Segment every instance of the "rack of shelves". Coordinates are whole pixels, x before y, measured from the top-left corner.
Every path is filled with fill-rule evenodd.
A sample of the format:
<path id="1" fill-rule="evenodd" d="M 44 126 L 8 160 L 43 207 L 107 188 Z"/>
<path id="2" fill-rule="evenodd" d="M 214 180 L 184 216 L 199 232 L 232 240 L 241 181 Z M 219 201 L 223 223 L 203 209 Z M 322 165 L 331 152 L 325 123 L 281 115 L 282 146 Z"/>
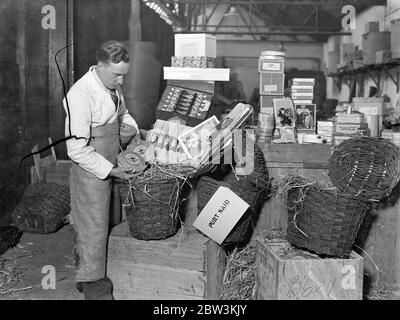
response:
<path id="1" fill-rule="evenodd" d="M 381 78 L 382 74 L 386 74 L 391 81 L 396 85 L 397 93 L 399 93 L 400 89 L 400 59 L 392 59 L 385 63 L 370 65 L 366 65 L 356 69 L 352 69 L 346 68 L 341 69 L 336 72 L 327 74 L 328 77 L 332 77 L 336 86 L 337 86 L 340 91 L 343 82 L 347 83 L 353 80 L 359 81 L 359 80 L 363 81 L 364 77 L 367 75 L 372 79 L 378 88 L 380 87 Z"/>

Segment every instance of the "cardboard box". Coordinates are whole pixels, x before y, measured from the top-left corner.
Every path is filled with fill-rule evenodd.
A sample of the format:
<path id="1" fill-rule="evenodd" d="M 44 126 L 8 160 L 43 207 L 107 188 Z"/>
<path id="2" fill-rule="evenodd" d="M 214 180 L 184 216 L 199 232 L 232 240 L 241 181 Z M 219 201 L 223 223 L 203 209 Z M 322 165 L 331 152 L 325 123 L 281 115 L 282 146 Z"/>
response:
<path id="1" fill-rule="evenodd" d="M 192 225 L 219 244 L 223 242 L 233 228 L 245 212 L 249 207 L 249 205 L 232 191 L 229 188 L 220 186 L 203 209 Z"/>
<path id="2" fill-rule="evenodd" d="M 379 32 L 379 22 L 377 21 L 370 21 L 365 24 L 365 33 L 374 32 Z"/>
<path id="3" fill-rule="evenodd" d="M 229 77 L 230 69 L 228 68 L 188 68 L 184 67 L 180 68 L 170 67 L 163 67 L 164 71 L 164 79 L 169 80 L 187 80 L 210 81 L 229 81 Z"/>
<path id="4" fill-rule="evenodd" d="M 375 64 L 376 58 L 376 53 L 383 50 L 390 51 L 391 35 L 389 31 L 382 32 L 372 32 L 362 35 L 362 42 L 363 60 L 365 65 Z"/>
<path id="5" fill-rule="evenodd" d="M 354 103 L 354 110 L 365 114 L 366 115 L 378 115 L 382 116 L 383 114 L 383 104 L 381 103 Z"/>
<path id="6" fill-rule="evenodd" d="M 398 20 L 392 20 L 391 23 L 391 46 L 390 51 L 391 49 L 391 57 L 394 59 L 400 58 L 400 40 L 399 42 L 400 36 L 400 19 L 396 19 Z"/>
<path id="7" fill-rule="evenodd" d="M 355 44 L 353 43 L 342 43 L 340 49 L 340 62 L 343 63 L 343 62 L 347 64 L 347 65 L 350 64 L 353 58 L 353 55 L 355 51 Z"/>
<path id="8" fill-rule="evenodd" d="M 349 123 L 336 123 L 335 128 L 335 135 L 338 136 L 342 135 L 345 136 L 357 136 L 358 134 L 358 130 L 359 128 L 364 129 L 368 128 L 368 124 L 366 123 L 353 123 L 355 124 Z"/>
<path id="9" fill-rule="evenodd" d="M 283 73 L 284 71 L 284 59 L 280 58 L 274 59 L 269 59 L 261 58 L 259 59 L 258 70 L 260 72 Z"/>
<path id="10" fill-rule="evenodd" d="M 284 83 L 285 75 L 282 73 L 266 73 L 262 72 L 264 73 L 260 73 L 260 95 L 283 95 L 284 91 Z"/>
<path id="11" fill-rule="evenodd" d="M 384 102 L 384 98 L 376 97 L 354 97 L 352 101 L 354 102 L 352 103 L 382 103 Z"/>
<path id="12" fill-rule="evenodd" d="M 348 258 L 322 258 L 309 252 L 292 247 L 287 241 L 261 240 L 258 238 L 256 244 L 256 282 L 255 299 L 260 300 L 362 300 L 363 276 L 363 258 L 353 251 Z"/>
<path id="13" fill-rule="evenodd" d="M 261 95 L 260 98 L 260 109 L 271 108 L 273 108 L 273 99 L 282 99 L 283 97 L 283 96 L 265 95 Z"/>
<path id="14" fill-rule="evenodd" d="M 391 58 L 391 51 L 385 50 L 380 51 L 376 52 L 376 61 L 375 59 L 376 64 L 380 64 L 387 63 Z"/>
<path id="15" fill-rule="evenodd" d="M 366 121 L 363 114 L 355 114 L 357 113 L 352 114 L 342 113 L 338 113 L 336 116 L 336 123 L 346 123 L 359 124 Z"/>
<path id="16" fill-rule="evenodd" d="M 302 86 L 296 85 L 298 86 L 291 86 L 291 92 L 294 93 L 309 94 L 313 94 L 314 92 L 314 86 Z"/>
<path id="17" fill-rule="evenodd" d="M 328 73 L 333 73 L 337 72 L 337 65 L 339 64 L 340 60 L 340 56 L 339 49 L 338 51 L 328 52 L 328 61 L 327 65 Z"/>
<path id="18" fill-rule="evenodd" d="M 182 57 L 172 56 L 171 59 L 171 67 L 179 67 L 200 68 L 215 68 L 215 58 L 201 56 L 197 57 L 191 56 L 193 57 Z"/>
<path id="19" fill-rule="evenodd" d="M 183 57 L 188 56 L 203 56 L 207 57 L 216 58 L 217 54 L 216 49 L 216 37 L 209 34 L 175 34 L 175 56 L 179 56 Z"/>
<path id="20" fill-rule="evenodd" d="M 289 85 L 291 86 L 296 85 L 294 86 L 298 85 L 302 86 L 306 85 L 310 86 L 315 84 L 315 79 L 313 78 L 293 78 L 289 81 Z"/>
<path id="21" fill-rule="evenodd" d="M 194 228 L 185 226 L 183 230 L 178 231 L 175 236 L 162 240 L 151 241 L 137 240 L 131 236 L 127 223 L 123 222 L 112 230 L 108 244 L 107 276 L 113 281 L 113 293 L 116 300 L 192 300 L 217 299 L 220 293 L 225 263 L 225 253 L 215 242 L 202 235 Z"/>
<path id="22" fill-rule="evenodd" d="M 183 81 L 170 81 L 168 84 L 163 93 L 156 110 L 156 115 L 157 119 L 166 120 L 176 116 L 186 121 L 186 125 L 192 127 L 197 125 L 209 117 L 214 105 L 214 86 L 202 83 Z M 186 113 L 179 109 L 181 105 L 186 107 L 188 105 Z M 192 97 L 190 101 L 186 100 L 187 96 Z"/>

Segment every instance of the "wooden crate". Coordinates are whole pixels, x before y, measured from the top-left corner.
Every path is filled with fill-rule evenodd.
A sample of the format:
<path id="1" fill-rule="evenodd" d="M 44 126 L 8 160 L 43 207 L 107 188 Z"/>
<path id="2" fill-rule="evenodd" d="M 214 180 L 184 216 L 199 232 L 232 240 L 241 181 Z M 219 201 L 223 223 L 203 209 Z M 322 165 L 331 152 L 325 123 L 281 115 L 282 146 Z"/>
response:
<path id="1" fill-rule="evenodd" d="M 361 300 L 363 288 L 363 258 L 353 251 L 348 259 L 334 258 L 322 258 L 306 251 L 293 248 L 287 241 L 276 242 L 270 240 L 265 243 L 258 238 L 257 243 L 256 257 L 257 261 L 256 280 L 256 291 L 255 296 L 257 300 Z"/>
<path id="2" fill-rule="evenodd" d="M 185 227 L 183 232 L 179 231 L 175 236 L 163 240 L 151 241 L 138 240 L 130 236 L 128 225 L 124 222 L 114 228 L 109 238 L 108 249 L 107 275 L 114 283 L 114 297 L 118 300 L 190 300 L 217 299 L 220 293 L 225 263 L 225 252 L 213 241 L 202 235 L 195 228 Z"/>

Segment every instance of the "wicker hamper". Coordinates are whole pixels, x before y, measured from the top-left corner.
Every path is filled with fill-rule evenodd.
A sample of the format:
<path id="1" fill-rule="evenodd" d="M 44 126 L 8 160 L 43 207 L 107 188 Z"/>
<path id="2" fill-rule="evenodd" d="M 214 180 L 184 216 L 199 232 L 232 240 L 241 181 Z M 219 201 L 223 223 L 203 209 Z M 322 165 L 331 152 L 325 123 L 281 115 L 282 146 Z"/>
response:
<path id="1" fill-rule="evenodd" d="M 400 149 L 388 139 L 373 137 L 355 137 L 345 141 L 336 147 L 330 159 L 329 176 L 333 184 L 341 191 L 366 200 L 379 200 L 389 195 L 400 180 Z"/>
<path id="2" fill-rule="evenodd" d="M 21 200 L 14 210 L 12 216 L 14 225 L 26 232 L 33 233 L 51 233 L 56 231 L 65 224 L 67 215 L 69 214 L 70 208 L 69 186 L 52 183 L 37 183 L 39 184 L 29 185 L 25 191 Z"/>
<path id="3" fill-rule="evenodd" d="M 252 231 L 252 221 L 254 209 L 257 207 L 257 201 L 259 198 L 259 189 L 254 186 L 252 188 L 248 186 L 242 188 L 240 183 L 234 184 L 228 182 L 215 180 L 210 177 L 204 176 L 200 178 L 200 179 L 197 185 L 198 191 L 198 212 L 199 214 L 220 186 L 224 186 L 229 188 L 251 206 L 249 208 L 244 214 L 221 245 L 227 245 L 233 243 L 239 243 L 245 240 Z"/>
<path id="4" fill-rule="evenodd" d="M 288 203 L 288 220 L 287 237 L 288 241 L 297 246 L 321 254 L 332 256 L 344 256 L 351 253 L 352 247 L 361 223 L 370 204 L 345 193 L 332 190 L 320 190 L 316 188 L 311 188 L 305 191 L 305 195 L 297 188 L 289 190 Z"/>
<path id="5" fill-rule="evenodd" d="M 154 240 L 167 238 L 176 234 L 179 226 L 179 217 L 178 213 L 181 184 L 178 179 L 173 178 L 160 180 L 154 178 L 146 181 L 130 183 L 126 181 L 120 182 L 120 193 L 123 204 L 125 202 L 126 216 L 132 238 L 133 237 L 140 240 Z M 126 206 L 127 200 L 129 204 Z"/>

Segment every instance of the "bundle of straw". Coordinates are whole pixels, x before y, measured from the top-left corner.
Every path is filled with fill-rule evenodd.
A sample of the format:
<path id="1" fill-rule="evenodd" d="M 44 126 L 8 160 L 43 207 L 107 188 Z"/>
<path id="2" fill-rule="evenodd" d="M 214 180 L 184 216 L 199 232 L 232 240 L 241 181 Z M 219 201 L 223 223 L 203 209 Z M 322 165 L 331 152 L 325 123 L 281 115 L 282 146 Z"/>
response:
<path id="1" fill-rule="evenodd" d="M 222 300 L 251 300 L 255 286 L 256 260 L 256 248 L 248 246 L 239 250 L 236 247 L 229 256 L 227 260 L 226 268 L 224 273 L 222 290 L 219 299 Z"/>

